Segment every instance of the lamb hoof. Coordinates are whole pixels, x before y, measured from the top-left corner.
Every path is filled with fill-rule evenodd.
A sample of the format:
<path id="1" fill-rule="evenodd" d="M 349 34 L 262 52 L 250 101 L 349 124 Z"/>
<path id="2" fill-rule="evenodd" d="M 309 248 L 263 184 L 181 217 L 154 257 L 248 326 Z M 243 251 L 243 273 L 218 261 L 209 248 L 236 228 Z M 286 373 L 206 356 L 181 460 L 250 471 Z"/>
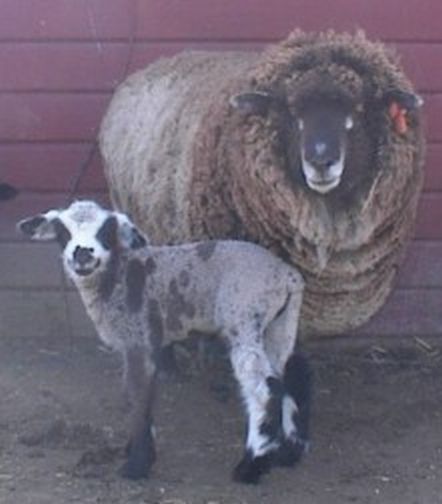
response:
<path id="1" fill-rule="evenodd" d="M 259 481 L 261 476 L 269 471 L 271 466 L 269 454 L 256 457 L 252 456 L 251 452 L 247 450 L 244 456 L 235 468 L 233 472 L 233 481 L 249 484 L 257 484 Z"/>
<path id="2" fill-rule="evenodd" d="M 298 440 L 294 442 L 290 440 L 285 440 L 278 449 L 273 455 L 273 461 L 276 465 L 284 467 L 292 467 L 299 462 L 302 456 L 307 450 L 308 442 Z"/>
<path id="3" fill-rule="evenodd" d="M 119 471 L 119 475 L 124 478 L 132 480 L 147 479 L 149 475 L 150 469 L 150 465 L 143 465 L 137 464 L 129 460 L 123 464 Z"/>
<path id="4" fill-rule="evenodd" d="M 133 480 L 148 478 L 151 467 L 155 461 L 156 457 L 154 448 L 143 451 L 133 452 L 129 443 L 126 448 L 129 453 L 128 459 L 119 470 L 119 473 L 122 477 Z"/>

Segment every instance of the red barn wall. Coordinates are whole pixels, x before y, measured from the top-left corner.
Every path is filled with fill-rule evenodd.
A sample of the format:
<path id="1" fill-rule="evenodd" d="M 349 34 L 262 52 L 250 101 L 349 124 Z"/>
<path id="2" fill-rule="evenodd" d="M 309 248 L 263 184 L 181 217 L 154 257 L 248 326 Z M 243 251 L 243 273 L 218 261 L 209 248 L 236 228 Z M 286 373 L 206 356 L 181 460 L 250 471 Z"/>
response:
<path id="1" fill-rule="evenodd" d="M 428 146 L 425 187 L 421 202 L 415 239 L 411 246 L 396 289 L 383 311 L 360 332 L 393 335 L 442 335 L 442 138 L 442 3 L 438 0 L 334 0 L 333 4 L 324 0 L 225 0 L 221 2 L 201 0 L 0 0 L 0 181 L 16 185 L 22 191 L 18 199 L 0 205 L 0 320 L 9 326 L 30 323 L 35 332 L 62 330 L 64 326 L 64 309 L 60 302 L 60 272 L 53 245 L 22 243 L 15 233 L 14 222 L 24 216 L 65 202 L 80 167 L 89 156 L 99 123 L 114 88 L 127 73 L 144 66 L 162 55 L 170 55 L 187 48 L 232 49 L 255 49 L 282 38 L 295 27 L 310 30 L 334 29 L 345 30 L 364 29 L 370 37 L 380 39 L 395 47 L 401 56 L 406 70 L 425 100 Z M 106 191 L 99 158 L 96 152 L 80 185 L 79 191 L 102 198 Z M 74 311 L 78 300 L 73 295 Z"/>

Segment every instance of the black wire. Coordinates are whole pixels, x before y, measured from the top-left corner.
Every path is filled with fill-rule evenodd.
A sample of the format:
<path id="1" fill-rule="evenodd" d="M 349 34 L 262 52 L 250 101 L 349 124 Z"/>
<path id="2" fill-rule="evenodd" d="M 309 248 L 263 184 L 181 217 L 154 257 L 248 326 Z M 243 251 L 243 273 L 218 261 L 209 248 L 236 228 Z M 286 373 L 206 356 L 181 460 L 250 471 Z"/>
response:
<path id="1" fill-rule="evenodd" d="M 78 191 L 82 180 L 90 167 L 95 155 L 98 151 L 98 139 L 94 138 L 91 146 L 85 158 L 79 166 L 77 172 L 73 177 L 68 191 L 67 200 L 67 204 L 71 203 Z M 121 80 L 122 81 L 127 77 L 130 70 L 134 52 L 136 30 L 137 26 L 137 13 L 136 4 L 137 0 L 132 0 L 131 5 L 132 11 L 131 20 L 130 35 L 128 39 L 128 52 Z M 68 287 L 63 266 L 61 268 L 61 280 L 64 306 L 69 340 L 72 351 L 74 340 L 72 318 L 68 296 Z"/>
<path id="2" fill-rule="evenodd" d="M 80 187 L 81 182 L 89 169 L 95 156 L 98 151 L 98 139 L 94 138 L 91 146 L 85 158 L 78 167 L 77 171 L 72 180 L 68 191 L 67 202 L 70 203 L 78 192 Z M 131 7 L 132 12 L 130 17 L 131 23 L 130 32 L 127 44 L 128 46 L 128 52 L 121 79 L 121 81 L 125 80 L 129 73 L 133 58 L 135 43 L 137 24 L 137 0 L 132 0 Z"/>

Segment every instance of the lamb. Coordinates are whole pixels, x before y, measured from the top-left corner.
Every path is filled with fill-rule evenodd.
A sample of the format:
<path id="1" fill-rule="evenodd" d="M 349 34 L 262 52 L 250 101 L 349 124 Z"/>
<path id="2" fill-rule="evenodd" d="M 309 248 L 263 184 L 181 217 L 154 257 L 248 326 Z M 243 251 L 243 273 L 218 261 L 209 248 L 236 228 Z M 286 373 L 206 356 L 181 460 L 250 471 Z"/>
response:
<path id="1" fill-rule="evenodd" d="M 411 235 L 422 183 L 424 143 L 419 109 L 422 102 L 399 66 L 398 59 L 381 44 L 368 41 L 362 33 L 350 34 L 325 33 L 307 34 L 297 31 L 262 53 L 228 52 L 185 52 L 171 58 L 162 59 L 129 77 L 117 90 L 101 125 L 100 146 L 113 202 L 118 209 L 130 213 L 136 223 L 157 244 L 172 244 L 209 239 L 240 239 L 264 245 L 301 271 L 306 284 L 300 321 L 300 334 L 331 335 L 346 333 L 367 321 L 383 304 L 392 287 L 405 246 Z"/>
<path id="2" fill-rule="evenodd" d="M 147 239 L 123 213 L 104 209 L 92 201 L 76 201 L 63 210 L 54 209 L 20 221 L 17 228 L 33 240 L 56 240 L 61 245 L 64 268 L 75 284 L 102 341 L 123 356 L 128 391 L 133 403 L 132 425 L 128 449 L 128 458 L 121 471 L 124 476 L 135 479 L 147 476 L 156 456 L 152 428 L 152 405 L 160 348 L 172 341 L 180 341 L 193 331 L 209 334 L 219 334 L 227 344 L 233 370 L 240 387 L 248 418 L 247 438 L 244 456 L 233 472 L 235 480 L 254 484 L 272 464 L 291 465 L 298 461 L 306 447 L 308 434 L 309 372 L 306 362 L 293 353 L 304 284 L 299 272 L 263 248 L 250 243 L 235 241 L 207 241 L 176 246 L 155 246 L 148 244 Z"/>

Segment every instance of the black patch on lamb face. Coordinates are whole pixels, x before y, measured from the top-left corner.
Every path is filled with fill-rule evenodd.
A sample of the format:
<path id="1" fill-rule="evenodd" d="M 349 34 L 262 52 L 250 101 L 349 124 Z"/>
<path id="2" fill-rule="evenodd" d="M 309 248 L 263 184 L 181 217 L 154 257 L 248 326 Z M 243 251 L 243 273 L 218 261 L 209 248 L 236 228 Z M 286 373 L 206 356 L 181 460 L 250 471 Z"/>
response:
<path id="1" fill-rule="evenodd" d="M 156 263 L 152 257 L 148 257 L 145 262 L 145 269 L 146 275 L 150 275 L 155 272 L 156 268 L 157 268 Z"/>
<path id="2" fill-rule="evenodd" d="M 213 240 L 213 241 L 204 242 L 199 244 L 196 246 L 196 250 L 198 257 L 205 261 L 209 260 L 215 251 L 217 244 L 217 242 Z"/>
<path id="3" fill-rule="evenodd" d="M 105 270 L 102 274 L 98 290 L 100 297 L 105 301 L 109 300 L 118 281 L 119 259 L 118 254 L 115 252 L 112 254 Z"/>
<path id="4" fill-rule="evenodd" d="M 117 220 L 113 215 L 107 218 L 98 231 L 96 235 L 96 239 L 100 242 L 105 249 L 110 250 L 116 250 L 118 243 L 118 224 Z"/>
<path id="5" fill-rule="evenodd" d="M 169 330 L 182 330 L 181 316 L 185 316 L 189 318 L 194 318 L 196 311 L 194 305 L 188 302 L 184 296 L 179 291 L 177 282 L 175 279 L 170 282 L 167 300 L 167 306 L 166 325 Z"/>
<path id="6" fill-rule="evenodd" d="M 52 222 L 53 227 L 56 235 L 56 239 L 63 251 L 65 247 L 66 247 L 67 243 L 71 240 L 72 236 L 70 232 L 62 222 L 58 219 L 54 219 Z"/>
<path id="7" fill-rule="evenodd" d="M 146 279 L 146 276 L 144 264 L 138 259 L 133 259 L 128 262 L 126 277 L 126 303 L 130 312 L 137 312 L 141 309 L 143 301 L 143 296 Z"/>
<path id="8" fill-rule="evenodd" d="M 160 356 L 160 352 L 162 344 L 164 337 L 164 331 L 163 320 L 159 303 L 156 299 L 149 299 L 148 304 L 148 314 L 147 312 L 149 326 L 151 330 L 150 338 L 154 351 L 154 355 L 157 363 Z"/>

